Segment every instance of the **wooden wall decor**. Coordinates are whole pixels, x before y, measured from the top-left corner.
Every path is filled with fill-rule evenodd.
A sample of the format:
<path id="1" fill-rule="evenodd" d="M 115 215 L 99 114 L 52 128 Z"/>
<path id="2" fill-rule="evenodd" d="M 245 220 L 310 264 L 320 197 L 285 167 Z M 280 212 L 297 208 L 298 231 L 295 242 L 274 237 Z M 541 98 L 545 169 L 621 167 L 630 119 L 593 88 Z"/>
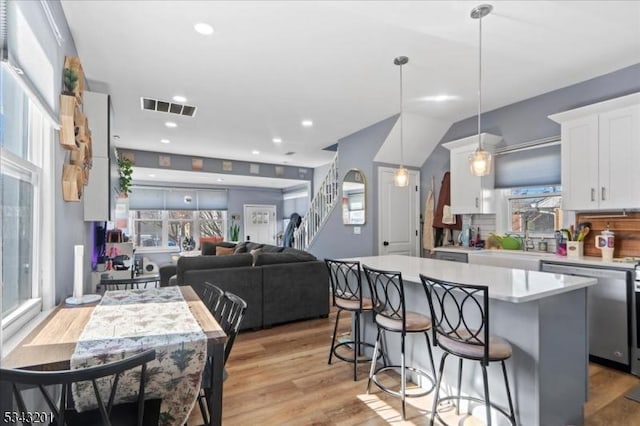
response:
<path id="1" fill-rule="evenodd" d="M 602 252 L 595 247 L 595 236 L 599 234 L 609 226 L 615 235 L 614 258 L 633 257 L 640 257 L 640 212 L 632 212 L 622 215 L 620 211 L 612 213 L 580 213 L 576 215 L 577 223 L 586 222 L 591 222 L 591 229 L 589 235 L 585 238 L 584 245 L 584 255 L 600 257 Z"/>
<path id="2" fill-rule="evenodd" d="M 92 152 L 91 135 L 88 120 L 81 108 L 85 83 L 84 73 L 79 57 L 66 57 L 63 72 L 63 92 L 60 98 L 60 143 L 63 148 L 70 151 L 69 164 L 64 164 L 62 175 L 63 200 L 76 202 L 80 201 L 83 191 L 83 186 L 88 184 L 90 171 L 92 164 Z"/>

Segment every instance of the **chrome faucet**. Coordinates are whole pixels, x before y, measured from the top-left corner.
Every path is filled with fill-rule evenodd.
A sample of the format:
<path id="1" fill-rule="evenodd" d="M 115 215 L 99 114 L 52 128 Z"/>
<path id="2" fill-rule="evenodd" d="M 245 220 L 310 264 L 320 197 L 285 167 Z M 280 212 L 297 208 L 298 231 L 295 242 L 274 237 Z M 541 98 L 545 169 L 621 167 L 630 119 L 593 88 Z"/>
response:
<path id="1" fill-rule="evenodd" d="M 524 243 L 522 246 L 523 251 L 526 251 L 533 250 L 535 247 L 533 240 L 530 236 L 529 234 L 528 225 L 528 221 L 529 220 L 525 219 L 524 228 Z"/>

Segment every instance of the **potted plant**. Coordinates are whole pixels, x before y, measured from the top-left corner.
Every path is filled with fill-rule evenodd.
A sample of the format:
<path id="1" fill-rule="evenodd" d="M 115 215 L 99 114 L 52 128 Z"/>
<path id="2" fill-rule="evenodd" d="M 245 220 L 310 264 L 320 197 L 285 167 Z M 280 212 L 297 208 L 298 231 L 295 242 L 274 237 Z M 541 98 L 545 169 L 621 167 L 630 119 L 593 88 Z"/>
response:
<path id="1" fill-rule="evenodd" d="M 63 82 L 64 88 L 63 95 L 75 96 L 75 92 L 78 81 L 79 76 L 77 70 L 70 68 L 64 68 L 63 73 Z"/>
<path id="2" fill-rule="evenodd" d="M 121 158 L 123 159 L 118 159 L 119 173 L 119 190 L 122 197 L 126 198 L 131 191 L 132 179 L 132 163 L 130 159 L 126 158 Z"/>
<path id="3" fill-rule="evenodd" d="M 230 241 L 235 242 L 239 241 L 239 233 L 240 229 L 238 224 L 234 222 L 233 220 L 229 230 L 230 234 Z"/>

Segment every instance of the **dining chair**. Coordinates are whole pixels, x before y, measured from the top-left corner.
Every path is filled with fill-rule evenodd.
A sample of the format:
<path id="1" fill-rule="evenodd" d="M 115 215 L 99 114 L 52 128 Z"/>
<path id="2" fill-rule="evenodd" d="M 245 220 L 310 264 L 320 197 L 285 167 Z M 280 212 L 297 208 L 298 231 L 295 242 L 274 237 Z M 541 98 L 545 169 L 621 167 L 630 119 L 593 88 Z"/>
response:
<path id="1" fill-rule="evenodd" d="M 216 311 L 212 313 L 227 336 L 224 351 L 223 365 L 225 365 L 228 359 L 243 318 L 246 314 L 247 304 L 241 297 L 229 292 L 224 292 L 224 295 L 220 298 Z M 209 399 L 211 387 L 211 381 L 213 364 L 216 360 L 211 357 L 207 357 L 202 379 L 201 384 L 201 390 L 198 401 L 204 423 L 209 425 L 209 415 L 205 401 Z M 227 374 L 225 369 L 223 379 L 226 379 Z"/>
<path id="2" fill-rule="evenodd" d="M 370 369 L 367 391 L 369 394 L 372 382 L 383 391 L 401 399 L 402 403 L 402 418 L 406 421 L 406 398 L 413 398 L 425 396 L 435 389 L 436 375 L 429 334 L 432 324 L 431 319 L 427 316 L 417 312 L 407 310 L 403 279 L 401 272 L 376 269 L 363 265 L 363 269 L 369 285 L 373 304 L 374 320 L 378 331 Z M 424 334 L 432 372 L 431 377 L 425 371 L 417 367 L 406 365 L 405 354 L 405 339 L 407 335 L 417 333 Z M 383 347 L 383 342 L 387 332 L 400 334 L 400 365 L 387 365 L 377 366 L 378 351 Z M 408 393 L 406 387 L 408 370 L 419 380 L 423 379 L 431 385 L 427 388 L 412 391 Z M 399 391 L 385 384 L 383 373 L 391 370 L 395 371 L 400 370 L 401 382 Z"/>
<path id="3" fill-rule="evenodd" d="M 358 363 L 371 361 L 370 357 L 365 356 L 363 349 L 367 347 L 374 348 L 373 344 L 361 341 L 360 321 L 362 313 L 373 312 L 372 298 L 363 296 L 363 288 L 361 274 L 360 262 L 354 262 L 325 259 L 329 274 L 332 293 L 333 303 L 337 310 L 328 363 L 331 364 L 333 356 L 347 362 L 353 363 L 353 381 L 357 380 L 357 371 Z M 336 343 L 336 339 L 340 315 L 344 311 L 352 313 L 354 318 L 353 337 Z M 351 357 L 340 353 L 339 348 L 350 347 L 353 353 Z"/>
<path id="4" fill-rule="evenodd" d="M 419 275 L 427 296 L 433 322 L 433 336 L 434 344 L 443 350 L 433 404 L 430 424 L 433 425 L 436 418 L 445 425 L 437 410 L 439 404 L 445 401 L 457 400 L 456 414 L 459 414 L 461 400 L 484 404 L 486 408 L 487 425 L 491 426 L 492 422 L 490 407 L 507 417 L 512 426 L 516 424 L 514 409 L 505 362 L 512 354 L 512 346 L 503 338 L 489 334 L 489 291 L 487 286 L 455 283 Z M 471 360 L 480 362 L 484 392 L 484 399 L 468 396 L 461 396 L 463 360 Z M 502 370 L 510 412 L 491 402 L 488 383 L 487 368 L 491 362 L 500 362 Z M 446 359 L 450 354 L 459 358 L 457 385 L 457 396 L 438 397 Z"/>
<path id="5" fill-rule="evenodd" d="M 145 383 L 147 363 L 157 358 L 153 349 L 111 363 L 79 369 L 55 371 L 40 371 L 0 368 L 0 386 L 8 386 L 12 391 L 17 407 L 16 413 L 22 413 L 22 424 L 42 423 L 72 426 L 79 425 L 85 426 L 96 425 L 110 426 L 115 425 L 158 425 L 161 399 L 145 399 Z M 78 412 L 73 408 L 72 384 L 86 382 L 94 387 L 97 409 Z M 134 402 L 115 404 L 118 385 L 122 376 L 139 378 L 138 393 Z M 41 410 L 28 409 L 25 401 L 34 400 L 33 395 L 24 395 L 23 392 L 31 392 L 34 388 L 38 388 L 51 413 L 45 413 Z M 113 380 L 109 394 L 103 395 L 98 391 L 99 387 L 98 381 L 108 380 L 112 375 Z M 60 389 L 59 404 L 55 402 L 54 393 L 50 386 L 55 386 Z M 141 373 L 130 371 L 141 366 Z"/>

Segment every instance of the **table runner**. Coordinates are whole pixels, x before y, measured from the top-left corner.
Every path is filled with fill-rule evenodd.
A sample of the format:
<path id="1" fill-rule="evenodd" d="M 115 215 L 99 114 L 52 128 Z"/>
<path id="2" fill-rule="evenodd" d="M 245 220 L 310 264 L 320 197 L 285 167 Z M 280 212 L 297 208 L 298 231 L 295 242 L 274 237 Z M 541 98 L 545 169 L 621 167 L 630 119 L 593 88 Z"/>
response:
<path id="1" fill-rule="evenodd" d="M 160 425 L 181 425 L 185 423 L 199 392 L 201 379 L 207 352 L 207 339 L 177 287 L 107 291 L 93 313 L 81 335 L 71 359 L 71 368 L 76 369 L 112 362 L 152 348 L 156 350 L 156 359 L 148 364 L 145 397 L 163 398 L 160 413 Z M 118 386 L 117 402 L 128 402 L 136 399 L 139 387 L 139 368 L 136 373 L 123 375 Z M 77 411 L 95 408 L 96 404 L 91 382 L 82 382 L 72 388 Z M 107 378 L 99 384 L 101 395 L 108 397 L 112 379 Z"/>

